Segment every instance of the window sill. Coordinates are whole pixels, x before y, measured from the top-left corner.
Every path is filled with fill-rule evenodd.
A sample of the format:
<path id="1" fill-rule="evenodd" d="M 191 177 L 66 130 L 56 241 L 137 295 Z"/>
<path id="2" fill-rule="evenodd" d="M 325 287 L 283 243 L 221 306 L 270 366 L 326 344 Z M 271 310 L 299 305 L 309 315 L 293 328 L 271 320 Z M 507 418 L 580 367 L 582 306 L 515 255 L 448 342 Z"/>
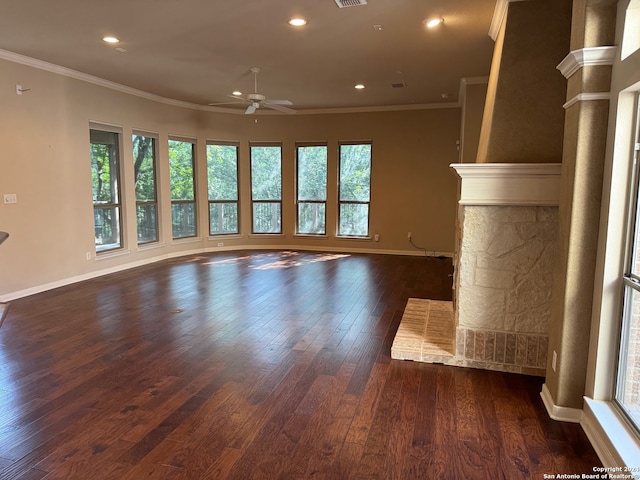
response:
<path id="1" fill-rule="evenodd" d="M 259 238 L 266 238 L 264 237 L 273 238 L 285 238 L 285 235 L 281 233 L 253 233 L 248 236 L 248 238 L 254 238 L 252 239 Z"/>
<path id="2" fill-rule="evenodd" d="M 129 255 L 131 250 L 121 249 L 119 250 L 113 251 L 99 252 L 95 254 L 95 260 L 98 261 L 106 260 L 119 257 Z"/>
<path id="3" fill-rule="evenodd" d="M 209 235 L 208 239 L 209 241 L 213 241 L 225 239 L 232 240 L 239 239 L 243 239 L 245 235 L 239 234 L 217 234 L 215 235 Z"/>
<path id="4" fill-rule="evenodd" d="M 363 241 L 371 242 L 373 240 L 372 237 L 368 236 L 364 237 L 358 236 L 336 236 L 337 241 L 338 240 Z"/>
<path id="5" fill-rule="evenodd" d="M 198 237 L 186 237 L 182 238 L 173 238 L 172 240 L 172 244 L 179 244 L 196 243 L 200 243 L 202 242 L 202 238 Z"/>
<path id="6" fill-rule="evenodd" d="M 294 238 L 307 239 L 313 239 L 328 240 L 328 236 L 325 234 L 320 235 L 319 233 L 318 235 L 312 234 L 294 234 Z"/>
<path id="7" fill-rule="evenodd" d="M 611 402 L 594 400 L 585 397 L 585 407 L 581 424 L 596 452 L 606 468 L 622 467 L 621 471 L 610 470 L 612 474 L 620 473 L 633 474 L 633 478 L 640 479 L 640 441 L 621 416 Z"/>
<path id="8" fill-rule="evenodd" d="M 156 242 L 152 242 L 154 243 L 147 243 L 138 245 L 137 251 L 140 252 L 162 248 L 166 246 L 164 243 Z"/>

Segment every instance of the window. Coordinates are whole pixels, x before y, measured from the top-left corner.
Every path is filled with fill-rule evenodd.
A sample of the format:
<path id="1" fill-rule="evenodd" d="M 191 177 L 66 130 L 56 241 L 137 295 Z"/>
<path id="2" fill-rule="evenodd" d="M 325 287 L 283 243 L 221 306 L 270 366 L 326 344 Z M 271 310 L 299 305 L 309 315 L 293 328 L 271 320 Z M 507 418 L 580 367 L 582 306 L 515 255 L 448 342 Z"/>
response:
<path id="1" fill-rule="evenodd" d="M 327 147 L 323 145 L 301 145 L 296 147 L 297 169 L 297 234 L 324 235 L 326 231 L 326 208 L 327 186 Z"/>
<path id="2" fill-rule="evenodd" d="M 371 143 L 351 143 L 340 145 L 339 158 L 339 207 L 338 236 L 359 237 L 366 237 L 369 233 L 370 187 L 371 169 Z"/>
<path id="3" fill-rule="evenodd" d="M 250 151 L 251 161 L 251 186 L 253 221 L 253 233 L 281 233 L 282 178 L 281 163 L 281 145 L 251 145 Z"/>
<path id="4" fill-rule="evenodd" d="M 640 431 L 640 200 L 640 136 L 638 124 L 640 120 L 640 109 L 636 98 L 636 106 L 638 110 L 636 124 L 636 139 L 633 154 L 634 171 L 632 177 L 632 189 L 630 215 L 627 257 L 625 272 L 623 276 L 624 298 L 622 325 L 620 339 L 617 379 L 614 398 L 618 405 L 638 431 Z"/>
<path id="5" fill-rule="evenodd" d="M 141 134 L 133 134 L 132 138 L 136 203 L 137 237 L 139 244 L 155 242 L 159 241 L 158 230 L 158 217 L 156 171 L 157 146 L 155 138 Z"/>
<path id="6" fill-rule="evenodd" d="M 94 213 L 95 242 L 96 252 L 101 252 L 122 248 L 122 211 L 120 185 L 119 177 L 120 139 L 119 133 L 94 129 L 90 129 L 90 147 L 91 167 Z"/>
<path id="7" fill-rule="evenodd" d="M 196 219 L 195 186 L 195 146 L 191 141 L 169 140 L 169 160 L 172 213 L 172 236 L 175 239 L 197 236 Z"/>
<path id="8" fill-rule="evenodd" d="M 229 144 L 207 144 L 208 189 L 209 217 L 209 235 L 234 234 L 239 233 L 238 184 L 238 146 Z"/>

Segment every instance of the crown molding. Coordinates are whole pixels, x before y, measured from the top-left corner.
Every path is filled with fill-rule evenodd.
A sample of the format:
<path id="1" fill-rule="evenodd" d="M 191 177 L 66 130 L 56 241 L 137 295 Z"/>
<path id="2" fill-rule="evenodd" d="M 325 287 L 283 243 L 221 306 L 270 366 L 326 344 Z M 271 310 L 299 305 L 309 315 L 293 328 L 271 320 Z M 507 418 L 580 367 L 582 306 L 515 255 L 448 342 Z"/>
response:
<path id="1" fill-rule="evenodd" d="M 565 110 L 569 108 L 579 102 L 586 101 L 605 100 L 609 101 L 611 96 L 610 92 L 593 92 L 591 93 L 582 93 L 578 94 L 566 102 L 563 106 Z"/>
<path id="2" fill-rule="evenodd" d="M 355 107 L 328 108 L 316 109 L 297 110 L 296 115 L 318 114 L 360 113 L 396 111 L 417 110 L 439 109 L 460 108 L 460 102 L 448 102 L 444 103 L 422 104 L 397 105 L 383 106 Z M 273 112 L 260 112 L 263 114 L 273 114 Z"/>
<path id="3" fill-rule="evenodd" d="M 587 47 L 572 51 L 560 62 L 556 68 L 562 73 L 565 78 L 569 78 L 581 68 L 587 66 L 602 66 L 613 65 L 617 50 L 617 46 L 601 46 L 599 47 Z"/>
<path id="4" fill-rule="evenodd" d="M 507 11 L 509 3 L 523 1 L 529 1 L 527 0 L 497 0 L 489 30 L 488 34 L 495 42 L 503 22 L 506 16 Z"/>
<path id="5" fill-rule="evenodd" d="M 120 84 L 58 65 L 5 50 L 0 50 L 0 59 L 6 60 L 26 66 L 71 78 L 139 97 L 165 104 L 187 108 L 205 110 L 213 107 L 207 108 L 203 106 L 187 102 L 167 98 Z"/>
<path id="6" fill-rule="evenodd" d="M 244 109 L 237 109 L 202 105 L 168 98 L 130 87 L 58 65 L 5 50 L 0 49 L 0 60 L 4 60 L 85 82 L 127 94 L 164 104 L 195 110 L 233 114 L 244 115 Z M 445 103 L 417 104 L 361 107 L 329 108 L 298 110 L 296 115 L 317 114 L 354 113 L 439 109 L 460 108 L 460 102 L 447 102 Z M 280 112 L 262 110 L 255 115 L 288 115 Z"/>
<path id="7" fill-rule="evenodd" d="M 518 205 L 541 206 L 559 206 L 561 163 L 522 164 L 514 163 L 465 163 L 450 165 L 456 172 L 461 179 L 461 191 L 459 205 Z"/>
<path id="8" fill-rule="evenodd" d="M 472 77 L 465 77 L 461 78 L 459 88 L 458 100 L 458 104 L 461 108 L 464 103 L 466 95 L 466 86 L 473 85 L 488 84 L 489 78 L 488 76 L 476 76 Z"/>

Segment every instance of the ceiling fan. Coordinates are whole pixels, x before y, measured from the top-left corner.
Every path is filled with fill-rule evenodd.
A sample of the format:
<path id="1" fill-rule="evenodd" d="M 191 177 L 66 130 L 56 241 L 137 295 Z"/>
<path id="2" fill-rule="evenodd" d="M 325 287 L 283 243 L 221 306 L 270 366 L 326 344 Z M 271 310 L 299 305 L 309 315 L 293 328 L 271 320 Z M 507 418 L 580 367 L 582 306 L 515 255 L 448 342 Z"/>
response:
<path id="1" fill-rule="evenodd" d="M 296 113 L 296 110 L 283 106 L 286 105 L 292 105 L 292 102 L 288 100 L 269 100 L 263 95 L 258 93 L 257 80 L 257 75 L 262 70 L 258 67 L 253 67 L 249 70 L 254 74 L 254 93 L 250 93 L 246 97 L 238 95 L 227 95 L 227 96 L 236 100 L 233 102 L 211 103 L 208 105 L 212 106 L 237 103 L 250 103 L 244 113 L 247 114 L 254 114 L 258 108 L 264 107 L 285 113 L 292 114 Z"/>

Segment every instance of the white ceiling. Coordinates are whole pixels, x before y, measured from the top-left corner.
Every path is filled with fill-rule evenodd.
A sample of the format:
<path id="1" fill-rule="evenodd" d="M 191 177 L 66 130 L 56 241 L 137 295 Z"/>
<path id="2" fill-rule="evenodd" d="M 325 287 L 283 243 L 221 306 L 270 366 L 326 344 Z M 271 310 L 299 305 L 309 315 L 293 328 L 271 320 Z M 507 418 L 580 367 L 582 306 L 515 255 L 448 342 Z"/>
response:
<path id="1" fill-rule="evenodd" d="M 493 43 L 488 34 L 496 0 L 368 0 L 368 5 L 340 8 L 330 0 L 19 0 L 4 2 L 0 16 L 0 49 L 38 59 L 167 98 L 203 105 L 231 100 L 226 96 L 234 90 L 250 93 L 254 87 L 249 68 L 261 66 L 258 82 L 259 91 L 271 99 L 290 99 L 297 110 L 379 107 L 457 102 L 460 78 L 489 75 Z M 445 18 L 444 25 L 428 30 L 422 21 L 435 16 Z M 295 28 L 286 23 L 294 15 L 308 19 L 307 27 Z M 105 44 L 101 38 L 112 34 L 122 41 L 116 46 Z M 406 88 L 392 88 L 391 84 L 405 81 Z M 357 82 L 367 85 L 361 92 L 353 88 Z"/>

